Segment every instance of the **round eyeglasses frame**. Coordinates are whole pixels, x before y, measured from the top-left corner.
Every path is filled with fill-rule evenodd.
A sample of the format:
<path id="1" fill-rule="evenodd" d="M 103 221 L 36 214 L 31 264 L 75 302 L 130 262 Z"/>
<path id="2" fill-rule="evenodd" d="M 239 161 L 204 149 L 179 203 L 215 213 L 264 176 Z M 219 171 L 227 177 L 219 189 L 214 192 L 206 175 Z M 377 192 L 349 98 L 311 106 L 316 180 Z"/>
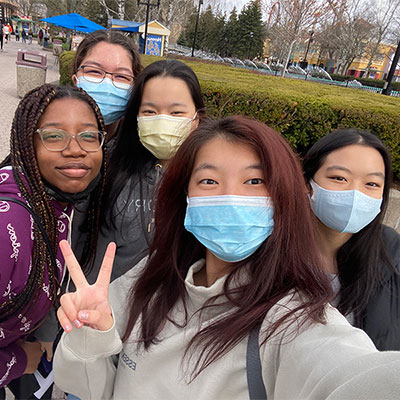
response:
<path id="1" fill-rule="evenodd" d="M 49 151 L 57 152 L 59 151 L 63 151 L 68 148 L 71 142 L 72 138 L 75 139 L 81 149 L 86 152 L 95 152 L 99 151 L 102 147 L 104 143 L 106 134 L 108 134 L 104 131 L 84 131 L 79 133 L 75 135 L 71 135 L 67 132 L 63 130 L 59 129 L 52 129 L 40 128 L 36 130 L 40 137 L 44 147 Z M 68 140 L 66 144 L 58 149 L 53 148 L 49 148 L 46 144 L 45 140 L 42 135 L 47 132 L 54 132 L 61 133 L 66 136 Z M 95 149 L 87 150 L 82 144 L 80 139 L 82 135 L 89 133 L 95 133 L 99 135 L 99 144 L 98 148 L 94 150 Z"/>
<path id="2" fill-rule="evenodd" d="M 135 76 L 118 72 L 108 72 L 101 68 L 94 66 L 86 65 L 82 65 L 76 70 L 82 72 L 83 78 L 89 82 L 100 83 L 105 79 L 106 75 L 111 75 L 111 79 L 114 86 L 120 89 L 126 90 L 130 90 L 133 85 L 135 81 Z M 101 72 L 101 77 L 96 77 L 90 76 L 87 69 L 97 70 L 100 74 Z M 115 75 L 119 76 L 118 75 L 126 77 L 129 82 L 119 82 L 115 80 Z M 131 85 L 131 87 L 126 87 L 127 85 Z"/>

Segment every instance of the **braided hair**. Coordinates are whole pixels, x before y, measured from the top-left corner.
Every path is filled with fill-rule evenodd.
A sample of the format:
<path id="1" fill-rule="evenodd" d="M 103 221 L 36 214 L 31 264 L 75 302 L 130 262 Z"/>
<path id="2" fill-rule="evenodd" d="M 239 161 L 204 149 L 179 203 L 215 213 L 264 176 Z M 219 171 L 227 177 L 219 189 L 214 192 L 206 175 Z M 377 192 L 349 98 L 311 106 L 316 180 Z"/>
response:
<path id="1" fill-rule="evenodd" d="M 14 116 L 11 130 L 10 153 L 0 164 L 0 168 L 11 165 L 14 177 L 22 196 L 39 219 L 47 234 L 54 254 L 57 254 L 58 238 L 57 220 L 55 210 L 46 191 L 39 169 L 34 148 L 34 136 L 40 119 L 47 107 L 54 99 L 71 98 L 80 100 L 88 104 L 95 114 L 99 129 L 104 131 L 104 122 L 100 111 L 94 100 L 81 89 L 73 87 L 62 87 L 46 84 L 28 92 L 20 102 Z M 21 293 L 1 305 L 1 320 L 5 320 L 28 306 L 32 307 L 41 292 L 46 270 L 49 278 L 49 293 L 55 306 L 57 299 L 57 291 L 60 285 L 57 278 L 57 266 L 52 263 L 50 254 L 45 241 L 38 227 L 34 223 L 34 243 L 31 269 L 26 285 Z M 85 247 L 92 250 L 93 258 L 96 249 L 99 227 L 100 208 L 106 170 L 106 148 L 103 149 L 102 177 L 93 194 L 88 209 L 88 228 L 93 234 L 88 236 Z"/>

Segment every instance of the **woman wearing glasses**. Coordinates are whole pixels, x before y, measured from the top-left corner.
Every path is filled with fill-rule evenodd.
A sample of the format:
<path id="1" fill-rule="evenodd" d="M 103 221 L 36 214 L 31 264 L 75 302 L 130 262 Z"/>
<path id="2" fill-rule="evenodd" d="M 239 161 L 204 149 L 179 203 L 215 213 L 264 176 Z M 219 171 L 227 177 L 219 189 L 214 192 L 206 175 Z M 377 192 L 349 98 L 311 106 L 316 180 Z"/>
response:
<path id="1" fill-rule="evenodd" d="M 91 230 L 97 232 L 101 193 L 103 189 L 104 163 L 103 159 L 104 125 L 98 106 L 86 93 L 79 89 L 71 87 L 60 88 L 47 84 L 31 91 L 21 100 L 14 117 L 11 133 L 11 152 L 0 165 L 0 254 L 1 260 L 0 287 L 0 398 L 4 397 L 4 387 L 24 374 L 33 374 L 41 361 L 45 362 L 45 350 L 48 361 L 52 358 L 52 343 L 55 338 L 54 332 L 45 324 L 41 325 L 56 302 L 65 273 L 63 256 L 57 248 L 60 240 L 69 238 L 70 223 L 74 205 L 93 192 L 92 200 L 88 206 L 88 223 Z M 97 238 L 93 234 L 88 238 L 87 246 L 95 246 Z M 25 393 L 17 397 L 28 398 L 32 393 Z"/>
<path id="2" fill-rule="evenodd" d="M 80 43 L 75 56 L 73 81 L 75 85 L 84 89 L 96 102 L 100 108 L 106 126 L 107 136 L 107 142 L 117 132 L 118 122 L 124 113 L 131 93 L 135 78 L 142 69 L 140 57 L 131 39 L 118 32 L 106 30 L 99 30 L 90 34 Z"/>

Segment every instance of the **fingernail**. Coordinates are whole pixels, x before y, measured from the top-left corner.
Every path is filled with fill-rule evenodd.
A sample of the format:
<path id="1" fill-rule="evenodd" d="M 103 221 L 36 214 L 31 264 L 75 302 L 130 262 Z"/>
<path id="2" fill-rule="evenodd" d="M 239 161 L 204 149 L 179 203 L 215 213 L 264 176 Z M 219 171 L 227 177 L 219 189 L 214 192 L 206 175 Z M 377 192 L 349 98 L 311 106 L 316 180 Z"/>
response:
<path id="1" fill-rule="evenodd" d="M 77 319 L 73 321 L 73 324 L 78 328 L 80 328 L 82 325 L 82 323 L 78 320 Z"/>
<path id="2" fill-rule="evenodd" d="M 78 316 L 80 320 L 84 320 L 87 321 L 89 316 L 88 313 L 89 312 L 84 311 L 80 311 L 78 314 Z"/>
<path id="3" fill-rule="evenodd" d="M 72 331 L 72 329 L 71 325 L 67 324 L 65 324 L 64 329 L 67 333 Z"/>

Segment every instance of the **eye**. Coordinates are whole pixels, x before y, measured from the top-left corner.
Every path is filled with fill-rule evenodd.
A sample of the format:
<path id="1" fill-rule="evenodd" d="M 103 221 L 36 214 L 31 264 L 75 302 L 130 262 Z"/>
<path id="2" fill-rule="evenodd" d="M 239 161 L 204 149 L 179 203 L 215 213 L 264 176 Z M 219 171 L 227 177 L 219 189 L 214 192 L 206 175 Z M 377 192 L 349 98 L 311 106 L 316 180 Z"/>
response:
<path id="1" fill-rule="evenodd" d="M 124 83 L 131 84 L 133 82 L 133 78 L 127 75 L 121 74 L 114 74 L 114 80 L 119 82 Z"/>
<path id="2" fill-rule="evenodd" d="M 99 140 L 99 136 L 98 132 L 88 131 L 86 132 L 81 132 L 79 135 L 80 139 L 84 141 L 89 142 L 97 141 Z"/>
<path id="3" fill-rule="evenodd" d="M 248 180 L 244 183 L 246 184 L 253 185 L 259 185 L 264 183 L 264 180 L 260 178 L 253 178 Z"/>
<path id="4" fill-rule="evenodd" d="M 346 179 L 344 177 L 340 176 L 332 176 L 330 177 L 329 178 L 329 179 L 336 180 L 342 182 L 346 182 Z"/>
<path id="5" fill-rule="evenodd" d="M 381 185 L 375 182 L 369 182 L 368 181 L 367 186 L 375 187 L 376 188 L 380 188 L 381 186 Z"/>
<path id="6" fill-rule="evenodd" d="M 181 115 L 185 113 L 182 111 L 174 111 L 169 114 L 174 115 Z"/>
<path id="7" fill-rule="evenodd" d="M 42 132 L 42 136 L 43 140 L 47 142 L 60 141 L 64 140 L 65 136 L 66 135 L 62 132 L 54 131 L 48 131 L 46 132 Z"/>
<path id="8" fill-rule="evenodd" d="M 103 75 L 103 71 L 100 70 L 93 67 L 84 67 L 83 71 L 85 75 L 86 74 L 95 77 L 102 77 Z"/>
<path id="9" fill-rule="evenodd" d="M 216 181 L 212 179 L 206 178 L 207 179 L 203 179 L 199 182 L 202 184 L 209 185 L 215 185 L 219 183 L 217 182 Z"/>
<path id="10" fill-rule="evenodd" d="M 140 113 L 144 115 L 154 115 L 157 113 L 153 110 L 147 109 L 145 110 L 141 110 Z"/>

